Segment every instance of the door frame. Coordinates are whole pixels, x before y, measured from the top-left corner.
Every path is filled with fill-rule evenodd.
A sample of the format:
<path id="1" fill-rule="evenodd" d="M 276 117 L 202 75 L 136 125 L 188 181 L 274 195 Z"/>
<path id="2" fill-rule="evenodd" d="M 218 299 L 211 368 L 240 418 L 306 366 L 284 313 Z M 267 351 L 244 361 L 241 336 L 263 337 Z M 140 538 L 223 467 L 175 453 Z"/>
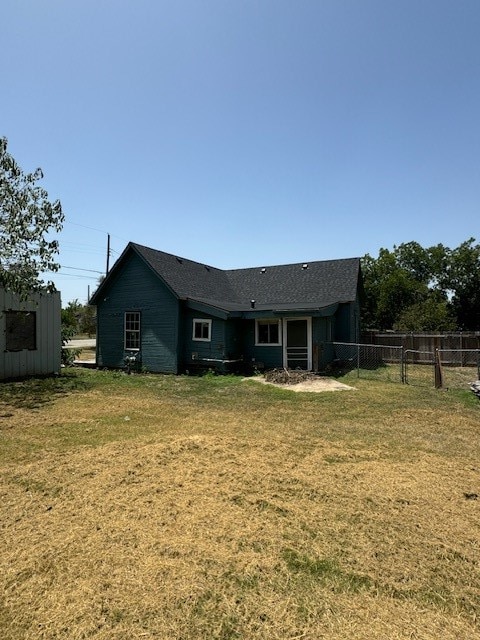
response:
<path id="1" fill-rule="evenodd" d="M 306 321 L 307 325 L 307 370 L 312 371 L 312 317 L 284 317 L 282 322 L 283 328 L 283 365 L 286 369 L 288 366 L 288 362 L 287 349 L 288 345 L 287 336 L 288 336 L 287 325 L 289 321 Z"/>

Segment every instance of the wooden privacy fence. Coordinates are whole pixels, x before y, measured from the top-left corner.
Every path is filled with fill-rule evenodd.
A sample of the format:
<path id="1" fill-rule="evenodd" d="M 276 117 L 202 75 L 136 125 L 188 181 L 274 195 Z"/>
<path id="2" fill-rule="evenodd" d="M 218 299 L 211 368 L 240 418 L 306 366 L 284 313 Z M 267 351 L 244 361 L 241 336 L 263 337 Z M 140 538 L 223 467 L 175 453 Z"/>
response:
<path id="1" fill-rule="evenodd" d="M 476 350 L 480 349 L 480 331 L 474 332 L 418 332 L 414 333 L 402 332 L 385 332 L 367 331 L 362 333 L 362 343 L 369 344 L 394 346 L 400 346 L 407 350 L 429 353 L 434 353 L 436 349 L 443 350 Z"/>

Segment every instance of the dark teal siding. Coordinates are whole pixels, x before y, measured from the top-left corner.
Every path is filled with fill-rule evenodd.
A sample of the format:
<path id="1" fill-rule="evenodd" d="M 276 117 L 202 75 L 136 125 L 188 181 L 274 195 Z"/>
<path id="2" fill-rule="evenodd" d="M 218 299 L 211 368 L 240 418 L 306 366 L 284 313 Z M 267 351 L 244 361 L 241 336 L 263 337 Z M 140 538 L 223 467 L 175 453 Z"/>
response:
<path id="1" fill-rule="evenodd" d="M 241 320 L 237 319 L 231 319 L 226 322 L 225 329 L 225 335 L 226 353 L 227 359 L 240 359 L 243 355 L 243 343 L 242 330 L 243 324 Z"/>
<path id="2" fill-rule="evenodd" d="M 244 320 L 242 324 L 243 334 L 245 361 L 246 365 L 253 368 L 258 367 L 268 369 L 283 367 L 283 346 L 271 346 L 267 345 L 255 346 L 255 320 Z"/>
<path id="3" fill-rule="evenodd" d="M 179 303 L 175 296 L 143 262 L 138 256 L 132 254 L 117 277 L 112 280 L 97 304 L 97 339 L 98 349 L 97 360 L 100 367 L 121 367 L 124 363 L 124 315 L 126 311 L 139 311 L 141 315 L 141 346 L 140 350 L 142 366 L 149 371 L 155 372 L 178 373 L 178 365 L 177 348 L 179 340 Z"/>
<path id="4" fill-rule="evenodd" d="M 202 366 L 222 369 L 222 361 L 231 358 L 231 347 L 234 342 L 234 338 L 232 334 L 231 321 L 225 320 L 221 318 L 211 316 L 205 313 L 190 309 L 186 309 L 183 316 L 182 329 L 183 327 L 183 368 L 187 370 Z M 193 323 L 194 319 L 203 319 L 212 321 L 211 328 L 211 340 L 207 342 L 193 339 Z"/>
<path id="5" fill-rule="evenodd" d="M 327 363 L 331 349 L 328 347 L 327 343 L 329 335 L 329 325 L 333 320 L 329 317 L 314 317 L 312 320 L 312 364 L 314 370 L 323 370 Z"/>
<path id="6" fill-rule="evenodd" d="M 140 362 L 147 371 L 169 373 L 208 367 L 221 371 L 238 370 L 238 365 L 229 366 L 226 361 L 242 360 L 246 369 L 257 368 L 270 369 L 283 366 L 283 346 L 255 345 L 255 322 L 252 311 L 246 312 L 247 318 L 228 318 L 227 312 L 197 301 L 180 301 L 136 252 L 130 252 L 122 262 L 121 268 L 111 274 L 96 299 L 98 324 L 97 343 L 97 362 L 100 367 L 123 367 L 126 353 L 124 347 L 124 322 L 125 312 L 139 312 L 141 316 L 141 331 Z M 312 368 L 322 371 L 333 358 L 332 341 L 355 342 L 358 338 L 359 304 L 355 302 L 335 305 L 312 314 Z M 193 339 L 193 322 L 195 318 L 212 320 L 211 341 L 201 341 Z M 305 316 L 303 312 L 290 312 L 288 317 Z M 320 317 L 322 312 L 336 315 Z M 261 316 L 266 317 L 265 311 Z"/>
<path id="7" fill-rule="evenodd" d="M 358 302 L 340 304 L 336 315 L 336 319 L 334 339 L 335 341 L 344 342 L 358 342 L 359 338 L 359 306 Z"/>

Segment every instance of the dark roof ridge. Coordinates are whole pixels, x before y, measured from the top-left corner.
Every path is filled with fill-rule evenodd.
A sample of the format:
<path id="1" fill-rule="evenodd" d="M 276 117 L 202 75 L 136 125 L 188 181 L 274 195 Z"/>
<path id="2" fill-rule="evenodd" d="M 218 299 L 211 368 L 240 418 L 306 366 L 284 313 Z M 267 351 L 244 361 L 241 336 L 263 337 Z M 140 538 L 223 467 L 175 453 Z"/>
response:
<path id="1" fill-rule="evenodd" d="M 352 257 L 337 258 L 333 258 L 318 260 L 304 260 L 278 264 L 262 264 L 246 267 L 229 268 L 225 269 L 220 268 L 207 263 L 177 255 L 177 254 L 161 250 L 145 245 L 131 241 L 129 244 L 131 246 L 176 258 L 176 259 L 212 269 L 225 272 L 240 271 L 255 269 L 283 267 L 289 267 L 306 264 L 309 265 L 334 262 L 337 263 L 343 261 L 356 261 L 362 259 L 356 256 Z"/>
<path id="2" fill-rule="evenodd" d="M 256 266 L 248 267 L 242 267 L 231 269 L 225 269 L 226 272 L 251 270 L 272 269 L 280 267 L 290 267 L 316 264 L 337 263 L 344 261 L 358 261 L 362 258 L 354 256 L 356 257 L 335 258 L 318 260 L 306 260 L 287 263 L 275 264 L 260 264 Z"/>
<path id="3" fill-rule="evenodd" d="M 137 249 L 150 251 L 167 256 L 172 257 L 183 262 L 186 262 L 218 271 L 225 271 L 225 270 L 206 263 L 197 261 L 192 259 L 177 255 L 177 254 L 161 250 L 145 245 L 131 241 L 129 245 Z"/>

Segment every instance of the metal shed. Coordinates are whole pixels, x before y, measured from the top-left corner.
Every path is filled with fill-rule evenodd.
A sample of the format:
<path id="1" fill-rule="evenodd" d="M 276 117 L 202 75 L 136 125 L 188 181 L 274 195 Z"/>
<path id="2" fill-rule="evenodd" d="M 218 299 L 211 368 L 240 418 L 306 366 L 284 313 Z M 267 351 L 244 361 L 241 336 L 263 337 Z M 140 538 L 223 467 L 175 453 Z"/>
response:
<path id="1" fill-rule="evenodd" d="M 0 380 L 15 378 L 20 378 L 33 375 L 44 375 L 59 374 L 61 366 L 61 308 L 60 293 L 32 293 L 24 300 L 17 295 L 0 288 Z"/>

